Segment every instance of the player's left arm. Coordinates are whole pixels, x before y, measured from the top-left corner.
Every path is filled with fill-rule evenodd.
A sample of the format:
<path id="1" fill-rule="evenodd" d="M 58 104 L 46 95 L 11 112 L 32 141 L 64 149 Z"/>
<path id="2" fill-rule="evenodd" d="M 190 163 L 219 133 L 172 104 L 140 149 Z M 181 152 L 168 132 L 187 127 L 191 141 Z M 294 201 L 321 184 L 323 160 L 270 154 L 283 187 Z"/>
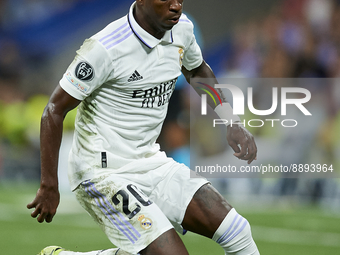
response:
<path id="1" fill-rule="evenodd" d="M 255 160 L 257 156 L 257 147 L 253 135 L 242 125 L 238 124 L 234 125 L 228 125 L 227 130 L 227 139 L 228 143 L 234 151 L 234 155 L 238 158 L 243 160 L 247 160 L 248 164 Z M 195 78 L 211 78 L 210 82 L 213 87 L 218 82 L 212 70 L 208 64 L 203 60 L 202 64 L 196 68 L 192 70 L 187 70 L 183 65 L 182 72 L 186 79 L 190 85 L 190 79 Z M 223 103 L 228 103 L 221 89 L 216 89 Z M 207 96 L 207 102 L 214 110 L 215 104 L 211 98 Z M 194 86 L 192 86 L 195 90 L 200 96 L 204 93 L 202 90 Z"/>

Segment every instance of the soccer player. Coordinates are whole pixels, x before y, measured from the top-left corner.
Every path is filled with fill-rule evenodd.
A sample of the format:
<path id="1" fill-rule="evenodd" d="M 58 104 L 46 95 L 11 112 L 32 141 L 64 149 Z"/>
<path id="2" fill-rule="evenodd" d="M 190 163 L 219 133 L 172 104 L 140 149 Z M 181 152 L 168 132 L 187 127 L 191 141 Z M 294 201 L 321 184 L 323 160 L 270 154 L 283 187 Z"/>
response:
<path id="1" fill-rule="evenodd" d="M 188 253 L 176 231 L 183 233 L 188 230 L 213 239 L 223 248 L 226 254 L 248 255 L 260 254 L 252 238 L 249 223 L 203 178 L 190 178 L 190 169 L 168 157 L 161 151 L 156 141 L 159 134 L 167 111 L 169 99 L 174 89 L 176 80 L 182 71 L 188 81 L 192 78 L 215 78 L 214 74 L 203 58 L 194 36 L 192 23 L 182 12 L 183 0 L 137 0 L 132 5 L 127 15 L 111 23 L 84 43 L 53 93 L 44 111 L 41 122 L 41 183 L 35 199 L 26 207 L 35 209 L 30 216 L 37 217 L 38 222 L 51 222 L 59 203 L 57 171 L 58 153 L 62 137 L 63 120 L 68 111 L 78 106 L 73 143 L 69 159 L 69 178 L 72 189 L 80 203 L 99 225 L 114 245 L 119 248 L 83 253 L 89 255 L 136 254 L 183 255 Z M 237 157 L 251 163 L 256 157 L 257 149 L 252 135 L 241 124 L 227 127 L 227 138 Z M 57 255 L 81 254 L 54 246 L 43 249 L 40 254 Z M 214 109 L 224 120 L 231 111 L 230 105 L 225 102 Z M 228 116 L 236 120 L 237 116 Z"/>

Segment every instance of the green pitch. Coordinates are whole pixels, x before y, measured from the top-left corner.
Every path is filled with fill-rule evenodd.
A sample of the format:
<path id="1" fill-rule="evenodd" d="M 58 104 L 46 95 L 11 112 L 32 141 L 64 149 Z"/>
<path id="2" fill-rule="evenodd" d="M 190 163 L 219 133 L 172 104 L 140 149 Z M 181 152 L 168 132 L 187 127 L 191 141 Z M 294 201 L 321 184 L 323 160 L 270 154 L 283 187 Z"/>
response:
<path id="1" fill-rule="evenodd" d="M 52 223 L 48 224 L 40 224 L 30 217 L 30 211 L 26 209 L 26 204 L 32 200 L 38 185 L 0 183 L 0 240 L 1 254 L 15 255 L 19 254 L 32 255 L 36 254 L 44 247 L 50 245 L 60 245 L 70 250 L 81 251 L 99 250 L 112 247 L 110 243 L 105 236 L 92 220 L 78 205 L 71 194 L 62 194 L 60 208 Z M 278 209 L 272 208 L 260 209 L 239 208 L 239 212 L 248 219 L 252 226 L 253 236 L 262 254 L 278 255 L 325 254 L 339 254 L 340 246 L 340 212 L 327 213 L 317 208 L 293 208 L 288 209 Z M 182 238 L 191 255 L 223 255 L 222 249 L 212 241 L 194 234 L 189 233 Z"/>

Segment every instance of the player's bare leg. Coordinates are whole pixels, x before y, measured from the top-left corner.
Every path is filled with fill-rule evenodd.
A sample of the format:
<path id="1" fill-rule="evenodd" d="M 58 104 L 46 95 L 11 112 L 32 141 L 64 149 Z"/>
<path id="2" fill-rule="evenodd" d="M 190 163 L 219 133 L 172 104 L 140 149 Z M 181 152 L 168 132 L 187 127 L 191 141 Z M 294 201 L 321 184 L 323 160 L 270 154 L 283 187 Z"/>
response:
<path id="1" fill-rule="evenodd" d="M 178 235 L 174 229 L 170 229 L 170 230 L 164 233 L 155 240 L 146 248 L 139 253 L 142 255 L 155 255 L 153 254 L 162 255 L 174 255 L 172 254 L 181 255 L 187 255 L 189 254 L 186 249 L 181 239 Z"/>
<path id="2" fill-rule="evenodd" d="M 212 238 L 215 232 L 232 207 L 218 192 L 212 185 L 206 184 L 199 189 L 195 194 L 193 198 L 189 204 L 184 217 L 182 225 L 187 230 L 207 237 Z"/>
<path id="3" fill-rule="evenodd" d="M 227 254 L 231 253 L 237 255 L 244 255 L 259 254 L 259 253 L 251 235 L 249 223 L 233 209 L 231 205 L 224 199 L 212 185 L 206 184 L 198 190 L 189 204 L 182 224 L 185 229 L 198 234 L 211 238 L 215 241 L 220 244 Z"/>

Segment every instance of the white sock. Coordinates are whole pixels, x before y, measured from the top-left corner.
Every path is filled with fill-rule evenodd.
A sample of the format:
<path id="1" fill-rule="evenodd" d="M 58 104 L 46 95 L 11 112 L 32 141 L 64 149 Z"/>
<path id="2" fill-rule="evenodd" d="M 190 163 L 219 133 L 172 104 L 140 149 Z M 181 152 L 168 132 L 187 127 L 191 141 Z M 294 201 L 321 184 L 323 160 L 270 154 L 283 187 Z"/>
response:
<path id="1" fill-rule="evenodd" d="M 212 239 L 220 245 L 224 250 L 225 254 L 244 255 L 258 255 L 260 254 L 254 241 L 252 237 L 251 232 L 250 226 L 247 220 L 237 213 L 235 209 L 233 208 L 224 219 L 219 227 L 215 233 Z"/>

